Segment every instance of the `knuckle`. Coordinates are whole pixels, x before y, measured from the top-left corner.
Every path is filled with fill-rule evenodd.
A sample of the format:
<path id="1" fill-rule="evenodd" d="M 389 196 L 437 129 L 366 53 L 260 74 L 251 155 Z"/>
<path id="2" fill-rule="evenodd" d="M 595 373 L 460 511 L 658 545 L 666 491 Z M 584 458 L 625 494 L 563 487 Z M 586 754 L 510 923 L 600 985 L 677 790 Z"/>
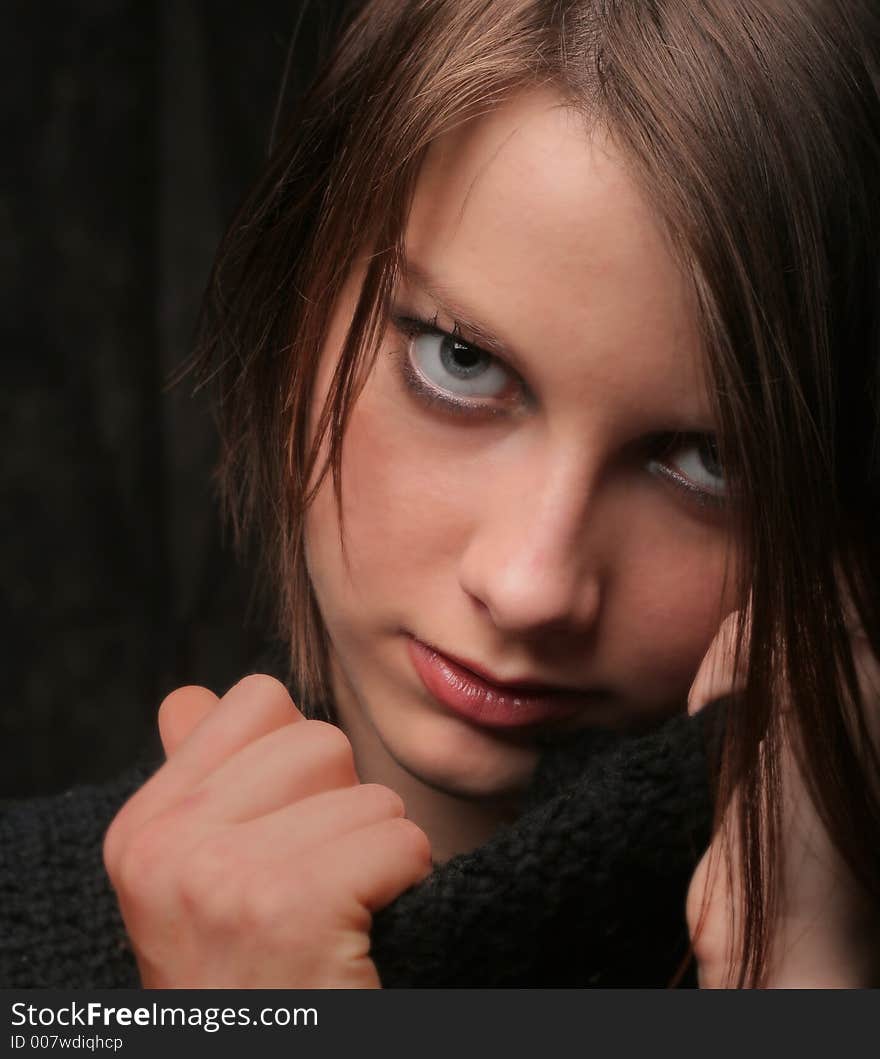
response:
<path id="1" fill-rule="evenodd" d="M 414 862 L 421 864 L 423 868 L 430 869 L 432 864 L 430 843 L 424 831 L 414 823 L 404 816 L 388 822 L 388 826 L 396 842 L 400 844 L 409 858 Z"/>
<path id="2" fill-rule="evenodd" d="M 337 764 L 354 769 L 354 760 L 352 747 L 347 737 L 338 726 L 319 720 L 309 720 L 296 726 L 296 737 L 309 738 L 316 752 Z"/>
<path id="3" fill-rule="evenodd" d="M 374 802 L 381 815 L 392 817 L 403 817 L 405 813 L 405 806 L 402 798 L 393 790 L 381 784 L 375 783 L 369 783 L 358 786 L 358 795 L 363 798 L 367 798 Z"/>
<path id="4" fill-rule="evenodd" d="M 273 676 L 263 673 L 248 674 L 240 680 L 236 686 L 257 697 L 264 698 L 276 698 L 292 704 L 288 690 L 282 682 Z"/>
<path id="5" fill-rule="evenodd" d="M 158 709 L 158 717 L 160 722 L 168 716 L 180 702 L 184 697 L 195 692 L 202 692 L 208 690 L 198 686 L 187 685 L 179 687 L 173 690 L 166 695 L 161 702 Z"/>

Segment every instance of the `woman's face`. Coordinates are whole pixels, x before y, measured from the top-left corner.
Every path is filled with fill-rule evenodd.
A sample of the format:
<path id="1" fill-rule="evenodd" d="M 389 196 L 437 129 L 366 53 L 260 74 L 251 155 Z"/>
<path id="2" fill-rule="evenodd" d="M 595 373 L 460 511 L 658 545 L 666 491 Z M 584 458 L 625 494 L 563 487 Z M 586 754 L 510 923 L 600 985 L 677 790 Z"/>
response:
<path id="1" fill-rule="evenodd" d="M 409 273 L 396 295 L 381 353 L 351 418 L 343 450 L 342 479 L 346 556 L 340 548 L 338 518 L 328 477 L 306 523 L 308 567 L 332 643 L 333 685 L 340 717 L 353 742 L 362 779 L 400 778 L 463 799 L 509 800 L 528 782 L 541 744 L 580 726 L 635 727 L 682 709 L 691 682 L 720 621 L 735 603 L 724 590 L 726 559 L 733 558 L 721 470 L 712 454 L 713 423 L 700 370 L 700 346 L 692 304 L 660 229 L 611 141 L 545 92 L 530 92 L 448 135 L 433 146 L 419 179 L 406 238 Z M 323 401 L 359 287 L 356 277 L 337 307 L 319 373 L 316 401 Z"/>

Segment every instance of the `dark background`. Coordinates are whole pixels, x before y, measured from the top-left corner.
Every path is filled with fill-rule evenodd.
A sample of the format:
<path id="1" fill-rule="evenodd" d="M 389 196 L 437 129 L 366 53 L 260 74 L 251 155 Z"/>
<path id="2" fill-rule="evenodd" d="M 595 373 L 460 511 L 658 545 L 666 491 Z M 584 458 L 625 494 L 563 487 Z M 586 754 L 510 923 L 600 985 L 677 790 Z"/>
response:
<path id="1" fill-rule="evenodd" d="M 0 350 L 3 356 L 0 401 L 0 657 L 2 668 L 0 799 L 50 792 L 110 776 L 134 761 L 159 753 L 154 714 L 164 694 L 180 684 L 201 683 L 220 693 L 254 668 L 283 673 L 283 656 L 267 636 L 265 617 L 249 611 L 252 568 L 236 562 L 222 536 L 210 473 L 215 451 L 214 428 L 205 400 L 186 382 L 169 392 L 166 382 L 190 351 L 198 302 L 220 234 L 265 154 L 293 31 L 300 25 L 289 66 L 285 103 L 305 84 L 332 37 L 344 1 L 82 0 L 72 3 L 10 1 L 3 5 L 2 64 L 3 187 L 0 196 Z"/>

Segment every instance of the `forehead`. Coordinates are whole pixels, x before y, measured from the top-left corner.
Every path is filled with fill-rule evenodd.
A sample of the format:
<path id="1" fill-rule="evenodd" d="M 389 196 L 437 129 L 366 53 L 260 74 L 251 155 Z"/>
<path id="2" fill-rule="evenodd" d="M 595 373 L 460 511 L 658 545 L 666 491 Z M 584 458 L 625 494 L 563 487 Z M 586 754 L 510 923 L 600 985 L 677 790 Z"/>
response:
<path id="1" fill-rule="evenodd" d="M 608 414 L 622 410 L 664 417 L 672 412 L 707 427 L 708 416 L 696 319 L 686 283 L 669 250 L 663 230 L 632 178 L 611 137 L 600 127 L 588 127 L 585 119 L 548 90 L 533 90 L 445 135 L 432 146 L 420 175 L 406 235 L 407 256 L 443 290 L 453 292 L 471 315 L 500 335 L 551 385 L 564 383 L 570 399 L 588 403 L 598 393 Z"/>

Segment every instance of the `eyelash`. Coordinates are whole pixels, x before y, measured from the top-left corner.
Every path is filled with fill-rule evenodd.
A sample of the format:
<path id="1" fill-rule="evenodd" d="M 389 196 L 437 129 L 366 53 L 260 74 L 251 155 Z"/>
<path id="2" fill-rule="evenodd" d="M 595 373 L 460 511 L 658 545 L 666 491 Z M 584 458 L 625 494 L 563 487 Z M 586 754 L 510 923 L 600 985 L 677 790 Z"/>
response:
<path id="1" fill-rule="evenodd" d="M 426 404 L 460 416 L 471 417 L 477 415 L 483 418 L 504 415 L 510 408 L 494 404 L 454 397 L 427 383 L 413 365 L 407 348 L 400 359 L 399 366 L 405 384 L 410 391 Z M 513 371 L 496 355 L 465 339 L 459 324 L 455 321 L 451 332 L 437 326 L 437 313 L 430 320 L 418 316 L 404 314 L 392 316 L 392 321 L 400 333 L 411 339 L 428 334 L 443 338 L 449 338 L 501 364 L 509 374 Z"/>
<path id="2" fill-rule="evenodd" d="M 653 459 L 648 463 L 653 473 L 660 475 L 675 488 L 684 494 L 686 498 L 702 509 L 723 509 L 729 505 L 728 496 L 703 489 L 669 465 L 662 463 L 657 459 Z M 663 436 L 661 458 L 688 443 L 693 444 L 699 441 L 704 435 L 680 434 Z"/>
<path id="3" fill-rule="evenodd" d="M 650 442 L 655 455 L 649 462 L 652 472 L 663 478 L 687 500 L 702 509 L 722 509 L 730 502 L 727 496 L 703 489 L 669 465 L 660 461 L 687 443 L 695 444 L 704 439 L 706 434 L 666 433 L 651 436 Z M 492 417 L 505 414 L 507 408 L 447 396 L 434 387 L 426 384 L 412 364 L 407 348 L 403 352 L 398 364 L 405 386 L 423 403 L 462 416 Z M 401 334 L 410 339 L 423 335 L 430 334 L 443 338 L 451 338 L 473 350 L 500 363 L 506 371 L 515 374 L 500 357 L 465 339 L 458 323 L 454 322 L 452 330 L 447 331 L 437 325 L 438 313 L 429 319 L 411 314 L 394 314 L 390 319 Z M 521 389 L 526 392 L 524 384 L 520 381 Z"/>

